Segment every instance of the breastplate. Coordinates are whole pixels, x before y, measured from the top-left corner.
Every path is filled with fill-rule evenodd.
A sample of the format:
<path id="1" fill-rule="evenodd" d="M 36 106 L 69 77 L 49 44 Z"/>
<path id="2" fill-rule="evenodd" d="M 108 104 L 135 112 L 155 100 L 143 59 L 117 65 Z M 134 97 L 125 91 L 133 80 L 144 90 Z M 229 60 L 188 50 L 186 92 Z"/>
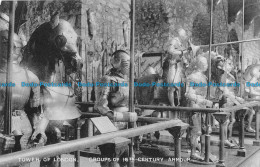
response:
<path id="1" fill-rule="evenodd" d="M 108 104 L 109 108 L 123 107 L 127 107 L 129 102 L 129 82 L 122 78 L 118 77 L 111 77 L 111 79 L 110 83 L 114 84 L 112 85 L 118 85 L 116 86 L 110 87 L 110 92 L 108 96 Z M 127 85 L 127 86 L 125 85 L 126 83 Z"/>
<path id="2" fill-rule="evenodd" d="M 191 82 L 197 83 L 198 84 L 203 83 L 201 84 L 207 85 L 207 79 L 205 75 L 201 73 L 195 73 L 193 74 L 192 74 L 188 77 L 188 81 Z M 207 86 L 193 86 L 194 91 L 195 89 L 195 94 L 198 95 L 199 95 L 205 98 L 207 94 Z M 188 84 L 190 84 L 189 82 Z"/>
<path id="3" fill-rule="evenodd" d="M 194 90 L 196 91 L 196 95 L 199 95 L 205 98 L 207 94 L 207 87 L 206 86 L 204 87 L 195 87 Z"/>
<path id="4" fill-rule="evenodd" d="M 24 69 L 20 71 L 16 72 L 13 72 L 12 77 L 12 83 L 14 83 L 16 85 L 12 87 L 12 110 L 23 110 L 25 106 L 29 99 L 31 91 L 31 87 L 22 87 L 21 83 L 23 82 L 28 83 L 27 77 Z M 4 105 L 6 98 L 6 88 L 8 87 L 2 87 L 1 85 L 0 90 L 0 107 L 2 108 Z M 6 83 L 6 74 L 7 73 L 4 72 L 0 73 L 0 83 Z"/>
<path id="5" fill-rule="evenodd" d="M 231 86 L 226 88 L 228 89 L 228 90 L 234 94 L 232 95 L 236 95 L 238 90 L 236 86 Z M 236 82 L 235 78 L 231 77 L 232 76 L 227 75 L 226 82 L 227 84 L 231 83 L 235 83 Z"/>

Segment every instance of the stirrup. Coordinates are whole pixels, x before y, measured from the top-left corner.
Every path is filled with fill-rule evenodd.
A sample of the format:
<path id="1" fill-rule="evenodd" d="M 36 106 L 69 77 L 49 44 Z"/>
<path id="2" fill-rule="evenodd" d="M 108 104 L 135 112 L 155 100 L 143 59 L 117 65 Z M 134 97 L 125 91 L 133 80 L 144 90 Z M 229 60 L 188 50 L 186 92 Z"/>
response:
<path id="1" fill-rule="evenodd" d="M 196 154 L 191 155 L 190 158 L 191 160 L 202 161 L 205 159 L 199 155 L 195 153 Z"/>
<path id="2" fill-rule="evenodd" d="M 209 158 L 210 162 L 216 163 L 217 161 L 218 163 L 218 159 L 219 160 L 217 156 L 212 154 L 211 152 L 209 155 Z"/>
<path id="3" fill-rule="evenodd" d="M 248 132 L 253 133 L 257 132 L 253 129 L 254 128 L 249 127 L 248 126 L 245 130 Z"/>
<path id="4" fill-rule="evenodd" d="M 239 148 L 237 144 L 233 143 L 228 140 L 227 139 L 224 143 L 225 147 L 229 148 L 230 149 L 238 149 Z"/>

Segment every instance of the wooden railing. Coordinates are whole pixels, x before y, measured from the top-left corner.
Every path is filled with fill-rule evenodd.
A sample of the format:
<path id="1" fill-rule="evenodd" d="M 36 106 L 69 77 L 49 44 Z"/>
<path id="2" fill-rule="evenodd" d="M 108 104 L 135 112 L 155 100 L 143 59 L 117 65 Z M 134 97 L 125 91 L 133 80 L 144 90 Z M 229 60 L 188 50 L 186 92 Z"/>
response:
<path id="1" fill-rule="evenodd" d="M 239 111 L 240 120 L 240 124 L 239 141 L 240 148 L 238 151 L 238 156 L 245 156 L 245 152 L 246 152 L 244 145 L 244 135 L 245 137 L 244 128 L 244 119 L 246 112 L 246 107 L 251 107 L 258 106 L 259 102 L 255 100 L 251 99 L 252 100 L 248 99 L 248 101 L 253 101 L 247 103 L 231 107 L 215 109 L 211 108 L 203 108 L 181 107 L 164 106 L 146 105 L 135 105 L 136 108 L 144 109 L 148 109 L 160 111 L 170 111 L 175 113 L 175 119 L 177 119 L 177 112 L 183 112 L 181 111 L 190 112 L 199 112 L 203 113 L 212 114 L 220 124 L 220 134 L 219 132 L 220 137 L 219 158 L 219 162 L 217 166 L 223 166 L 224 164 L 224 132 L 223 130 L 225 121 L 227 121 L 230 112 L 235 111 Z M 259 142 L 259 121 L 258 110 L 256 110 L 256 140 L 254 141 L 254 145 L 260 145 Z M 139 117 L 137 121 L 151 122 L 164 121 L 168 119 L 160 118 L 151 118 Z M 210 136 L 209 134 L 207 139 L 209 140 L 209 141 L 205 141 L 205 144 L 208 150 L 210 148 Z M 89 117 L 98 116 L 98 114 L 94 113 L 86 113 L 85 116 Z M 94 104 L 92 103 L 80 103 L 84 105 L 93 106 Z M 206 155 L 204 156 L 209 156 L 210 152 L 205 152 Z M 209 121 L 208 124 L 207 126 L 209 126 Z"/>
<path id="2" fill-rule="evenodd" d="M 19 165 L 26 162 L 20 162 L 19 159 L 26 158 L 42 159 L 43 158 L 50 157 L 76 151 L 82 150 L 83 148 L 87 148 L 99 145 L 104 144 L 111 139 L 118 137 L 124 137 L 129 138 L 144 134 L 145 134 L 166 129 L 172 134 L 175 141 L 175 158 L 181 158 L 181 148 L 180 144 L 181 139 L 179 134 L 188 127 L 188 124 L 182 123 L 180 120 L 176 119 L 171 120 L 163 118 L 155 118 L 139 117 L 138 120 L 139 121 L 149 122 L 154 124 L 152 124 L 130 129 L 118 131 L 100 135 L 69 141 L 63 143 L 55 144 L 43 147 L 26 150 L 4 155 L 0 156 L 0 166 L 4 166 Z M 230 111 L 239 111 L 241 118 L 245 118 L 244 117 L 245 113 L 245 107 L 249 107 L 258 106 L 259 102 L 255 101 L 233 107 L 217 109 L 204 109 L 185 107 L 179 107 L 157 106 L 148 106 L 140 105 L 135 107 L 148 109 L 152 109 L 172 111 L 181 111 L 213 113 L 213 114 L 220 124 L 220 138 L 219 157 L 219 161 L 217 166 L 225 166 L 224 161 L 224 139 L 223 133 L 224 123 L 228 118 Z M 244 142 L 244 131 L 241 129 L 239 142 L 240 146 L 238 153 L 238 155 L 243 156 L 245 151 Z M 93 113 L 85 113 L 85 117 L 93 117 L 99 116 L 99 114 Z M 175 161 L 175 166 L 180 167 L 181 165 L 179 161 Z M 243 119 L 241 119 L 240 126 L 241 124 L 241 128 L 244 126 Z M 259 136 L 256 136 L 256 141 L 259 141 Z M 153 123 L 155 122 L 160 122 L 158 123 Z"/>

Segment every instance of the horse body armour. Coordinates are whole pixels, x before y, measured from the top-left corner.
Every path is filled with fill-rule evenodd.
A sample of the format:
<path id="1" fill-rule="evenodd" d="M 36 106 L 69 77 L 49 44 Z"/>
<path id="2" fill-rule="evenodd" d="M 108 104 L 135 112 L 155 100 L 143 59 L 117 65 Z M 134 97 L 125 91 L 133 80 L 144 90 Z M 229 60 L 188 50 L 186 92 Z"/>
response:
<path id="1" fill-rule="evenodd" d="M 45 104 L 44 102 L 45 108 L 45 116 L 50 120 L 61 120 L 74 119 L 80 117 L 80 112 L 75 105 L 76 100 L 75 98 L 74 91 L 70 90 L 70 88 L 66 87 L 47 87 L 45 91 L 47 90 L 48 92 L 49 93 L 45 92 L 44 98 Z M 49 94 L 48 96 L 46 95 Z"/>
<path id="2" fill-rule="evenodd" d="M 32 72 L 28 71 L 27 72 L 23 69 L 19 67 L 19 71 L 15 70 L 12 75 L 12 81 L 15 85 L 16 86 L 12 86 L 12 111 L 17 110 L 24 110 L 24 107 L 30 99 L 30 103 L 31 107 L 36 107 L 39 105 L 40 97 L 40 88 L 38 87 L 30 87 L 22 86 L 22 82 L 27 83 L 32 82 L 36 83 L 40 83 L 37 77 Z M 5 101 L 6 91 L 6 87 L 1 86 L 0 89 L 0 108 L 3 112 L 3 109 Z M 6 82 L 6 72 L 0 72 L 0 82 L 5 84 Z"/>

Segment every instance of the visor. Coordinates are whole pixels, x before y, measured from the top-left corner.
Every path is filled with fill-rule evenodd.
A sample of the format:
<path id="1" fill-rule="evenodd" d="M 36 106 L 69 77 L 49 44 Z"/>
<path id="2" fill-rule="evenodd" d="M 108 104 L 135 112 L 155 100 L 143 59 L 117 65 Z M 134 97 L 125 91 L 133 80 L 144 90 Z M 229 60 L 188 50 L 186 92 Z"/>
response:
<path id="1" fill-rule="evenodd" d="M 14 46 L 18 48 L 22 48 L 24 46 L 22 41 L 20 37 L 15 33 L 14 34 Z M 1 31 L 0 35 L 1 35 L 2 38 L 8 39 L 8 32 L 6 29 L 5 31 Z"/>

